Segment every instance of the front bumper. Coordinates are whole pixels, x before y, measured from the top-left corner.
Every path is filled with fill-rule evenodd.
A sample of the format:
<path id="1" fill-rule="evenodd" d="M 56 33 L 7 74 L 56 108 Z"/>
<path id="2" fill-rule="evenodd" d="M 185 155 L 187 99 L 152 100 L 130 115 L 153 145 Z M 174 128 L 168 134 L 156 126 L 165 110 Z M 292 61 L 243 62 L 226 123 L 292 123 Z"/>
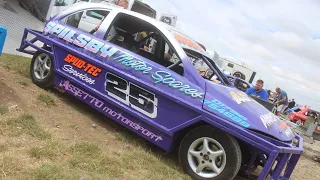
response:
<path id="1" fill-rule="evenodd" d="M 267 178 L 271 180 L 279 180 L 277 179 L 285 180 L 289 179 L 292 174 L 294 169 L 297 164 L 299 159 L 303 152 L 303 138 L 296 133 L 294 141 L 290 143 L 289 142 L 285 143 L 285 142 L 278 141 L 269 137 L 264 137 L 264 141 L 269 141 L 268 146 L 264 146 L 264 148 L 258 147 L 260 148 L 254 148 L 257 146 L 254 144 L 252 144 L 252 151 L 250 160 L 247 167 L 252 167 L 258 160 L 262 164 L 263 168 L 258 176 L 258 180 L 263 180 Z M 246 168 L 245 173 L 246 175 L 250 175 L 250 170 Z"/>

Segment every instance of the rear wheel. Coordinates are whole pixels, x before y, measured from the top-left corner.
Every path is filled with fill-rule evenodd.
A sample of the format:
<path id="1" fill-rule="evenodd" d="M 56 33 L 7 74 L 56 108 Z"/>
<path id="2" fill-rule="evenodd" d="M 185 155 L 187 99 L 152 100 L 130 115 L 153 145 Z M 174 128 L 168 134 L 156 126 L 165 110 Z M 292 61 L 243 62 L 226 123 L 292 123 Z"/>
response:
<path id="1" fill-rule="evenodd" d="M 40 52 L 36 52 L 33 57 L 31 63 L 30 68 L 31 78 L 34 84 L 38 85 L 40 87 L 45 88 L 49 88 L 53 86 L 54 74 L 54 67 L 53 58 L 47 54 L 45 53 Z"/>
<path id="2" fill-rule="evenodd" d="M 213 128 L 209 126 L 202 126 L 194 129 L 189 132 L 183 139 L 180 145 L 179 152 L 179 159 L 182 166 L 185 172 L 189 174 L 193 179 L 200 180 L 220 180 L 233 179 L 239 171 L 241 164 L 241 152 L 240 147 L 236 139 L 231 136 Z"/>

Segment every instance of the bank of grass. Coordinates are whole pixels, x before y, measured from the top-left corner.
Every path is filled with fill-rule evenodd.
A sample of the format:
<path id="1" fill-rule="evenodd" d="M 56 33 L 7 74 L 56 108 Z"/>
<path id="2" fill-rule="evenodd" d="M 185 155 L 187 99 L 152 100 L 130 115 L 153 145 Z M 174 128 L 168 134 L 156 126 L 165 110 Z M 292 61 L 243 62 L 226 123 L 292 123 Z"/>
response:
<path id="1" fill-rule="evenodd" d="M 188 176 L 182 174 L 176 163 L 167 155 L 153 151 L 144 143 L 138 143 L 140 138 L 129 136 L 132 133 L 125 132 L 119 139 L 123 144 L 119 146 L 108 145 L 107 146 L 100 142 L 77 140 L 73 140 L 63 141 L 57 137 L 53 136 L 47 132 L 39 125 L 34 117 L 30 115 L 22 115 L 18 117 L 4 120 L 0 122 L 0 134 L 5 140 L 0 145 L 0 152 L 5 155 L 3 159 L 0 158 L 0 169 L 5 173 L 0 175 L 2 179 L 11 179 L 22 178 L 39 180 L 46 179 L 119 179 L 157 179 L 161 180 L 174 179 L 180 180 L 188 179 Z M 17 148 L 12 141 L 18 137 L 29 138 L 23 142 L 25 143 L 20 145 L 20 150 L 13 150 Z M 32 141 L 34 143 L 27 143 Z M 21 158 L 22 155 L 26 157 Z"/>
<path id="2" fill-rule="evenodd" d="M 0 57 L 0 66 L 13 70 L 26 77 L 29 77 L 29 72 L 31 60 L 31 58 L 15 55 L 14 55 L 3 53 Z"/>
<path id="3" fill-rule="evenodd" d="M 56 101 L 54 97 L 49 94 L 45 93 L 42 93 L 38 95 L 37 99 L 42 102 L 46 104 L 48 106 L 56 105 Z"/>
<path id="4" fill-rule="evenodd" d="M 45 163 L 41 164 L 38 168 L 30 169 L 28 174 L 31 179 L 78 179 L 82 178 L 89 179 L 155 179 L 163 180 L 172 179 L 182 180 L 189 179 L 188 176 L 184 175 L 175 167 L 175 163 L 167 160 L 166 158 L 156 155 L 152 152 L 147 150 L 142 147 L 136 147 L 128 149 L 114 149 L 110 148 L 106 149 L 102 149 L 97 143 L 84 141 L 79 141 L 72 144 L 60 144 L 61 152 L 57 152 L 57 150 L 48 151 L 46 150 L 41 153 L 37 153 L 31 152 L 30 156 L 38 158 L 40 160 L 46 159 Z M 47 149 L 51 147 L 51 144 L 47 147 L 42 147 L 43 149 Z"/>
<path id="5" fill-rule="evenodd" d="M 141 180 L 139 179 L 162 180 L 172 179 L 179 180 L 185 180 L 190 179 L 187 175 L 183 174 L 176 162 L 170 157 L 157 149 L 149 149 L 149 145 L 142 139 L 123 129 L 116 126 L 121 131 L 111 132 L 118 138 L 112 142 L 107 143 L 102 142 L 78 140 L 63 140 L 50 134 L 41 127 L 32 115 L 21 115 L 21 116 L 0 121 L 0 138 L 2 138 L 2 143 L 0 143 L 0 152 L 3 156 L 0 159 L 0 179 L 33 179 L 37 180 L 50 179 L 113 179 L 126 179 Z M 4 54 L 0 57 L 0 66 L 13 70 L 24 76 L 29 77 L 29 66 L 32 59 L 19 56 Z M 56 102 L 46 96 L 40 97 L 40 101 L 46 103 Z M 23 138 L 23 141 L 14 141 L 18 138 Z M 22 85 L 26 86 L 25 82 L 18 82 Z M 73 127 L 78 130 L 78 124 Z"/>

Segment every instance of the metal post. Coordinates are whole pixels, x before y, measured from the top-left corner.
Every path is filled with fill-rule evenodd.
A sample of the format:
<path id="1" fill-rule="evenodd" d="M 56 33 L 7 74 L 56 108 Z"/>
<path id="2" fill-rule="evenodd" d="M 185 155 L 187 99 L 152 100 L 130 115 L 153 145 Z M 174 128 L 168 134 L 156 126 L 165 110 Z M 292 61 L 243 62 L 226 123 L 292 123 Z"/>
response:
<path id="1" fill-rule="evenodd" d="M 278 152 L 274 151 L 272 151 L 269 155 L 268 160 L 267 160 L 265 165 L 264 166 L 264 167 L 261 172 L 258 178 L 258 180 L 265 180 L 271 169 L 273 164 L 275 161 L 278 154 Z"/>
<path id="2" fill-rule="evenodd" d="M 289 179 L 293 171 L 293 170 L 295 167 L 300 157 L 300 154 L 296 154 L 292 155 L 288 163 L 285 171 L 284 176 L 285 177 Z"/>
<path id="3" fill-rule="evenodd" d="M 284 166 L 287 162 L 290 156 L 290 154 L 286 153 L 287 154 L 282 154 L 280 160 L 278 161 L 273 173 L 272 172 L 272 176 L 271 180 L 277 180 L 281 173 L 284 167 Z"/>

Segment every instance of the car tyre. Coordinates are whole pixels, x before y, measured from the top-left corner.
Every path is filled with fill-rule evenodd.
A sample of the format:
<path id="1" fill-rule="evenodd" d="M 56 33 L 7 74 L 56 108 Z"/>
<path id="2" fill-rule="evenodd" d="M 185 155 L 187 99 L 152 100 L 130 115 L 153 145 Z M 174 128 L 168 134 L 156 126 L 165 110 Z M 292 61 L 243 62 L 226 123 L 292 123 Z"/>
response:
<path id="1" fill-rule="evenodd" d="M 241 162 L 242 158 L 240 146 L 235 138 L 225 133 L 210 126 L 201 126 L 192 130 L 185 135 L 180 145 L 179 152 L 179 160 L 182 167 L 185 172 L 190 175 L 193 179 L 198 180 L 222 180 L 233 179 L 237 174 L 241 166 Z"/>
<path id="2" fill-rule="evenodd" d="M 40 52 L 39 51 L 35 53 L 32 59 L 30 66 L 30 72 L 31 78 L 33 83 L 42 88 L 49 88 L 53 87 L 54 83 L 54 62 L 52 57 L 46 53 Z"/>

